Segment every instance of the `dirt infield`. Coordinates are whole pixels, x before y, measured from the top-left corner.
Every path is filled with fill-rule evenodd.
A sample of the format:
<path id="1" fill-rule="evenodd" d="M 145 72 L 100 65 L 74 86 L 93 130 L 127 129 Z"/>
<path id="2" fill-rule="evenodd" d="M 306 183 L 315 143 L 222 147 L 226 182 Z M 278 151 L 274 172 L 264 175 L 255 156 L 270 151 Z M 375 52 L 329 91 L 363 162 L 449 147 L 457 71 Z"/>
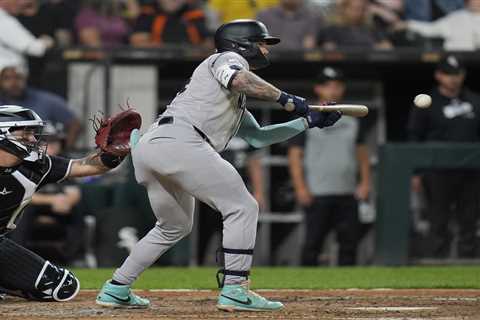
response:
<path id="1" fill-rule="evenodd" d="M 0 303 L 0 319 L 30 320 L 45 319 L 158 319 L 321 319 L 387 319 L 391 320 L 410 319 L 436 319 L 440 320 L 455 319 L 480 319 L 480 290 L 385 290 L 316 290 L 312 291 L 294 290 L 259 291 L 266 296 L 282 301 L 287 305 L 283 311 L 272 313 L 228 313 L 217 311 L 215 307 L 217 293 L 213 291 L 147 291 L 138 293 L 151 299 L 152 307 L 147 310 L 125 310 L 101 308 L 94 303 L 95 291 L 82 291 L 74 301 L 66 303 L 35 303 L 9 297 Z"/>

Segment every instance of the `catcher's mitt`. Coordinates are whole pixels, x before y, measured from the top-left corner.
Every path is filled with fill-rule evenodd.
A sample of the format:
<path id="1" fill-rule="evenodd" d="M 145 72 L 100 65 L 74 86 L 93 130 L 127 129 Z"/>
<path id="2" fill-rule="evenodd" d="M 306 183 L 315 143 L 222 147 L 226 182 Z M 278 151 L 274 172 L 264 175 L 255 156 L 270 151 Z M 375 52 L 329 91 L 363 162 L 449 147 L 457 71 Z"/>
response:
<path id="1" fill-rule="evenodd" d="M 94 117 L 93 122 L 93 126 L 96 132 L 95 141 L 96 145 L 104 152 L 116 156 L 123 157 L 129 154 L 130 150 L 130 135 L 132 130 L 141 128 L 141 117 L 139 113 L 130 108 L 129 108 L 121 112 L 106 119 Z"/>

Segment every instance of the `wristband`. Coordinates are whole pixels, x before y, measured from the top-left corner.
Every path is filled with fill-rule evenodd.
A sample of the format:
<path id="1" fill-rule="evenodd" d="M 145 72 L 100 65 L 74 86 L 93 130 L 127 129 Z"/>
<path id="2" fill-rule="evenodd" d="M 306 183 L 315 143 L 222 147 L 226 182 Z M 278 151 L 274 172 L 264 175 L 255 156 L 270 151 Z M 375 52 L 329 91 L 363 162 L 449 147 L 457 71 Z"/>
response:
<path id="1" fill-rule="evenodd" d="M 125 157 L 123 156 L 117 156 L 107 153 L 101 153 L 100 156 L 101 162 L 102 160 L 103 165 L 111 169 L 115 168 L 119 165 L 121 164 Z"/>
<path id="2" fill-rule="evenodd" d="M 291 97 L 290 95 L 283 91 L 282 91 L 278 99 L 277 98 L 277 102 L 283 106 L 285 106 L 288 102 Z"/>

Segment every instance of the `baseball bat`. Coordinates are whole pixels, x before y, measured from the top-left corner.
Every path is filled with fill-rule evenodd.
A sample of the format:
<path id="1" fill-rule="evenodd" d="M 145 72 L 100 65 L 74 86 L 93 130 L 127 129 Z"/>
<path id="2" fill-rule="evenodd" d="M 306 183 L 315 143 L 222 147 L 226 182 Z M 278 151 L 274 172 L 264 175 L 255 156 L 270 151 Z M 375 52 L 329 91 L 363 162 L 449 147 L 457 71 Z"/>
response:
<path id="1" fill-rule="evenodd" d="M 368 113 L 368 109 L 365 105 L 345 104 L 337 104 L 335 105 L 311 105 L 309 106 L 312 110 L 320 112 L 326 112 L 339 111 L 344 115 L 356 117 L 363 117 L 367 115 Z"/>

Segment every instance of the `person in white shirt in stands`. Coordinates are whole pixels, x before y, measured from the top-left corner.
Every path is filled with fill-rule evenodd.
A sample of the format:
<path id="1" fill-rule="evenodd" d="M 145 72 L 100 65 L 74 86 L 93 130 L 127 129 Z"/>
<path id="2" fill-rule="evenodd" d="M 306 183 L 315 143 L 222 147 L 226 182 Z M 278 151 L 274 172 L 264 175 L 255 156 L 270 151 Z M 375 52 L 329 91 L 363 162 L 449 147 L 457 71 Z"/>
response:
<path id="1" fill-rule="evenodd" d="M 25 55 L 41 57 L 45 54 L 46 50 L 52 47 L 54 43 L 51 37 L 47 36 L 43 36 L 36 38 L 24 27 L 20 23 L 15 17 L 20 11 L 22 6 L 22 2 L 17 0 L 0 0 L 0 65 L 21 65 L 26 66 Z"/>
<path id="2" fill-rule="evenodd" d="M 416 32 L 425 37 L 431 38 L 440 37 L 444 39 L 444 49 L 455 51 L 472 51 L 480 49 L 480 0 L 465 0 L 465 9 L 454 11 L 446 16 L 433 22 L 423 22 L 410 20 L 405 22 L 399 22 L 395 29 L 405 29 Z"/>

